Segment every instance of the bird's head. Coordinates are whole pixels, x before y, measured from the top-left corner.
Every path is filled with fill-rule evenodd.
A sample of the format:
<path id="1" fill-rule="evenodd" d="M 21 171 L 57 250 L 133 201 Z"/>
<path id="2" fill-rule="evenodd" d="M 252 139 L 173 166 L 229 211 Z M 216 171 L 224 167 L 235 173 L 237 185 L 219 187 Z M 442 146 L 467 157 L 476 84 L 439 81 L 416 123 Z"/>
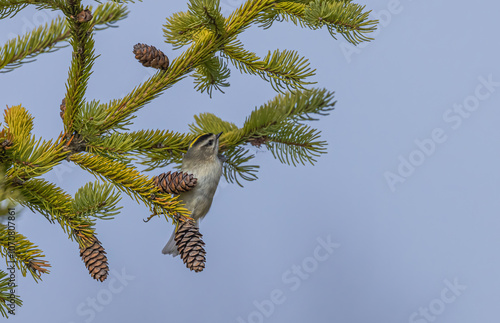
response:
<path id="1" fill-rule="evenodd" d="M 200 135 L 193 140 L 190 145 L 186 153 L 185 158 L 194 158 L 201 160 L 206 160 L 217 156 L 219 147 L 219 138 L 223 132 L 216 134 L 209 133 Z"/>

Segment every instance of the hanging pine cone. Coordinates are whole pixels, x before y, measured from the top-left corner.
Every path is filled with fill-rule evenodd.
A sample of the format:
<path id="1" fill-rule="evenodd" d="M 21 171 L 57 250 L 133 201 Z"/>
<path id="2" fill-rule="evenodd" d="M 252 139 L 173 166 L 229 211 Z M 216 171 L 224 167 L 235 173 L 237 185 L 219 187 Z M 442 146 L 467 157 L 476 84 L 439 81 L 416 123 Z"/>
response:
<path id="1" fill-rule="evenodd" d="M 168 69 L 169 63 L 168 57 L 161 51 L 152 46 L 145 44 L 137 43 L 139 44 L 134 45 L 133 53 L 135 54 L 135 58 L 139 60 L 142 65 L 146 67 L 152 67 L 157 69 L 166 70 Z"/>
<path id="2" fill-rule="evenodd" d="M 176 232 L 175 239 L 178 251 L 187 268 L 196 272 L 201 272 L 205 268 L 206 252 L 203 247 L 205 244 L 202 240 L 202 235 L 192 219 L 187 219 L 180 223 Z"/>
<path id="3" fill-rule="evenodd" d="M 158 175 L 153 178 L 154 185 L 159 188 L 161 192 L 171 194 L 177 194 L 188 191 L 194 188 L 198 180 L 191 174 L 183 172 L 169 172 Z"/>
<path id="4" fill-rule="evenodd" d="M 92 241 L 90 242 L 90 246 L 84 249 L 80 248 L 80 255 L 86 266 L 90 274 L 93 278 L 102 282 L 107 278 L 108 273 L 109 269 L 107 260 L 106 253 L 99 240 L 94 236 Z"/>
<path id="5" fill-rule="evenodd" d="M 60 111 L 61 109 L 60 115 L 62 119 L 64 119 L 64 115 L 66 108 L 65 102 L 65 98 L 64 97 L 60 106 Z"/>

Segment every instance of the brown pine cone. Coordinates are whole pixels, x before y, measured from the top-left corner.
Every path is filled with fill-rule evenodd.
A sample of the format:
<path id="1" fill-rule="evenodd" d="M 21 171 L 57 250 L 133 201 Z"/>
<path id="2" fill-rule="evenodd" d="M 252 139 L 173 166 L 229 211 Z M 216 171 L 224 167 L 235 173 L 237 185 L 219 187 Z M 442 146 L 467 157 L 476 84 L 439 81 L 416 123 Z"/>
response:
<path id="1" fill-rule="evenodd" d="M 90 274 L 93 278 L 102 282 L 107 278 L 108 273 L 109 269 L 107 260 L 106 253 L 99 240 L 94 236 L 93 240 L 87 248 L 83 249 L 80 246 L 80 255 L 86 266 Z"/>
<path id="2" fill-rule="evenodd" d="M 11 140 L 7 139 L 5 139 L 0 145 L 0 149 L 1 147 L 4 151 L 5 150 L 11 147 L 13 143 Z"/>
<path id="3" fill-rule="evenodd" d="M 65 97 L 62 101 L 61 105 L 60 106 L 60 111 L 61 109 L 60 115 L 62 119 L 64 119 L 64 115 L 66 108 L 66 106 Z"/>
<path id="4" fill-rule="evenodd" d="M 206 252 L 203 247 L 205 244 L 202 239 L 202 235 L 192 219 L 187 219 L 180 223 L 176 232 L 175 239 L 178 251 L 187 268 L 196 272 L 201 272 L 205 268 L 206 256 L 205 258 Z"/>
<path id="5" fill-rule="evenodd" d="M 157 69 L 166 70 L 168 69 L 169 63 L 168 57 L 161 51 L 152 46 L 145 44 L 137 43 L 139 44 L 134 45 L 133 53 L 135 54 L 135 58 L 138 59 L 141 64 L 146 67 L 152 67 Z"/>
<path id="6" fill-rule="evenodd" d="M 183 172 L 169 172 L 158 175 L 153 178 L 154 185 L 159 188 L 161 192 L 171 194 L 177 194 L 188 191 L 194 188 L 198 180 L 191 174 Z"/>
<path id="7" fill-rule="evenodd" d="M 82 11 L 76 16 L 76 20 L 81 23 L 90 21 L 93 17 L 91 11 L 88 9 L 86 9 Z"/>

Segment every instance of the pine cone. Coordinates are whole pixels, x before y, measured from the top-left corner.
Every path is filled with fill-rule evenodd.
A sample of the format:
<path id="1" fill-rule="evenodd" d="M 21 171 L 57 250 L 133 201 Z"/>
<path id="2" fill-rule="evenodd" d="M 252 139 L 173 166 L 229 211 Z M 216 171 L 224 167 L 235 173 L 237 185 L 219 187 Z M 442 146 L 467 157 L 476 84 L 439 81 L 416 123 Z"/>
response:
<path id="1" fill-rule="evenodd" d="M 152 67 L 157 69 L 166 70 L 168 69 L 169 63 L 168 57 L 161 51 L 152 46 L 146 44 L 142 44 L 138 43 L 139 44 L 134 45 L 133 53 L 135 54 L 135 58 L 139 60 L 142 65 L 146 67 Z"/>
<path id="2" fill-rule="evenodd" d="M 169 172 L 160 174 L 160 175 L 154 177 L 153 179 L 155 186 L 159 188 L 161 192 L 171 194 L 177 194 L 188 191 L 194 188 L 198 180 L 191 174 L 183 172 Z"/>
<path id="3" fill-rule="evenodd" d="M 180 222 L 179 226 L 176 232 L 175 239 L 178 251 L 187 268 L 196 272 L 201 272 L 205 268 L 206 252 L 203 247 L 205 244 L 202 240 L 202 235 L 192 219 L 187 219 L 184 221 Z"/>
<path id="4" fill-rule="evenodd" d="M 66 108 L 65 101 L 65 97 L 62 101 L 62 102 L 60 106 L 60 111 L 61 109 L 60 115 L 62 119 L 64 119 L 64 115 Z"/>
<path id="5" fill-rule="evenodd" d="M 262 144 L 264 144 L 266 143 L 268 139 L 267 136 L 263 136 L 263 137 L 250 138 L 249 141 L 253 146 L 260 148 Z"/>
<path id="6" fill-rule="evenodd" d="M 12 146 L 13 142 L 11 140 L 7 139 L 5 139 L 0 145 L 0 146 L 4 151 Z"/>
<path id="7" fill-rule="evenodd" d="M 103 282 L 107 277 L 109 269 L 107 260 L 106 253 L 99 240 L 94 236 L 94 241 L 90 242 L 90 246 L 84 249 L 80 248 L 80 255 L 86 266 L 89 271 L 90 275 L 95 279 Z"/>
<path id="8" fill-rule="evenodd" d="M 82 11 L 76 16 L 76 20 L 81 23 L 90 21 L 93 17 L 91 11 L 88 9 L 86 9 Z"/>

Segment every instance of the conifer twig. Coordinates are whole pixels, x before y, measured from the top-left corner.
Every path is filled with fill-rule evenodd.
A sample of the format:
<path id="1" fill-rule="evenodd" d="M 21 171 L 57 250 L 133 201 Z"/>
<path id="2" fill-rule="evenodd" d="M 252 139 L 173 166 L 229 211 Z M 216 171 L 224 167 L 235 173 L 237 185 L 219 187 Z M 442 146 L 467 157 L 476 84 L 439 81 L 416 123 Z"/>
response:
<path id="1" fill-rule="evenodd" d="M 38 178 L 27 180 L 17 187 L 22 194 L 23 198 L 18 200 L 19 203 L 27 207 L 34 212 L 35 211 L 45 216 L 50 223 L 58 222 L 61 226 L 63 230 L 67 233 L 69 238 L 76 240 L 80 245 L 84 245 L 89 238 L 94 235 L 95 230 L 93 228 L 94 223 L 86 217 L 82 216 L 77 216 L 74 211 L 72 205 L 72 197 L 54 184 Z"/>
<path id="2" fill-rule="evenodd" d="M 26 7 L 31 4 L 35 5 L 39 9 L 59 9 L 64 10 L 65 6 L 64 0 L 0 0 L 0 19 L 16 16 L 15 15 L 19 12 Z"/>
<path id="3" fill-rule="evenodd" d="M 40 278 L 41 274 L 50 273 L 47 268 L 51 266 L 46 260 L 40 259 L 45 257 L 40 249 L 26 238 L 7 225 L 0 224 L 0 253 L 4 258 L 8 259 L 10 265 L 15 266 L 19 269 L 22 275 L 25 276 L 28 271 L 37 282 Z"/>
<path id="4" fill-rule="evenodd" d="M 72 0 L 68 2 L 68 9 L 65 13 L 70 33 L 70 43 L 73 48 L 72 57 L 68 80 L 66 86 L 67 90 L 65 98 L 66 108 L 64 115 L 64 127 L 67 140 L 73 132 L 73 127 L 75 116 L 85 103 L 85 94 L 93 63 L 96 57 L 94 55 L 94 45 L 93 36 L 91 31 L 93 27 L 91 21 L 78 21 L 76 17 L 83 11 L 81 0 Z"/>

